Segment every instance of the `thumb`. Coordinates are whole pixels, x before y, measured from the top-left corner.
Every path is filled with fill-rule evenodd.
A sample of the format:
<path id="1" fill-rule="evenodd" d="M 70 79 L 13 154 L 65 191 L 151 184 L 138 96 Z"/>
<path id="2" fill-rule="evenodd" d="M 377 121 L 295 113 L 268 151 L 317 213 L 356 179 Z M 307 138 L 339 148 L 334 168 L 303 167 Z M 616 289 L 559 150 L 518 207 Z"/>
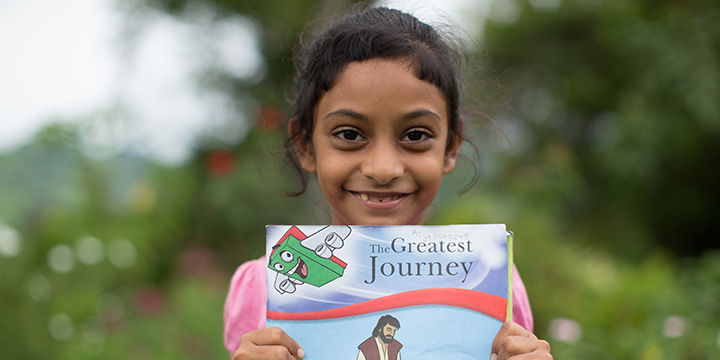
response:
<path id="1" fill-rule="evenodd" d="M 491 360 L 495 360 L 499 352 L 503 341 L 511 332 L 513 323 L 507 320 L 502 326 L 499 331 L 496 335 L 493 341 L 491 349 L 491 354 L 490 356 Z"/>
<path id="2" fill-rule="evenodd" d="M 298 346 L 296 350 L 294 352 L 296 358 L 300 359 L 304 358 L 305 354 L 304 349 L 303 351 L 302 347 Z"/>

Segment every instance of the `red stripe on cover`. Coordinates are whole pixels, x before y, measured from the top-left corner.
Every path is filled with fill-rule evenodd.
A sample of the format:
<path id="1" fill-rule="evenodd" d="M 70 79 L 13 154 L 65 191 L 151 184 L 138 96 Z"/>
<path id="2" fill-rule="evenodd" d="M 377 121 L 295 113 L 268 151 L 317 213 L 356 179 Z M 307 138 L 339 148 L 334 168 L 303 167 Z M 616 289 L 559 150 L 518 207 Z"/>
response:
<path id="1" fill-rule="evenodd" d="M 335 263 L 339 265 L 344 269 L 345 269 L 347 265 L 346 263 L 335 256 L 333 254 L 330 259 L 335 262 Z"/>
<path id="2" fill-rule="evenodd" d="M 435 288 L 410 291 L 391 295 L 371 300 L 338 308 L 314 312 L 294 313 L 267 311 L 267 318 L 273 320 L 322 320 L 354 316 L 370 313 L 384 311 L 395 308 L 426 305 L 444 305 L 464 308 L 476 311 L 492 317 L 501 321 L 505 321 L 507 308 L 507 299 L 494 295 L 478 291 L 462 289 L 446 288 Z"/>

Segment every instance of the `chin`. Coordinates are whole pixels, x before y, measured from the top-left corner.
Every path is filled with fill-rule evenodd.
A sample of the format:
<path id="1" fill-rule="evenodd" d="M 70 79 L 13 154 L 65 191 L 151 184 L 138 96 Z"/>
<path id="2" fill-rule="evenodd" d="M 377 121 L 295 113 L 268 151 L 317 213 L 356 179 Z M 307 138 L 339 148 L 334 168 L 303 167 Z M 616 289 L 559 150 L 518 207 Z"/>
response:
<path id="1" fill-rule="evenodd" d="M 357 225 L 367 225 L 390 226 L 413 225 L 419 225 L 423 223 L 412 219 L 396 217 L 380 216 L 375 217 L 369 217 L 364 219 L 364 221 L 360 221 Z"/>
<path id="2" fill-rule="evenodd" d="M 413 216 L 408 216 L 408 211 L 401 209 L 394 211 L 378 212 L 372 213 L 363 208 L 353 208 L 347 210 L 344 214 L 335 212 L 332 213 L 333 224 L 340 225 L 371 225 L 388 226 L 411 225 L 422 225 L 423 221 L 423 214 L 410 214 Z"/>

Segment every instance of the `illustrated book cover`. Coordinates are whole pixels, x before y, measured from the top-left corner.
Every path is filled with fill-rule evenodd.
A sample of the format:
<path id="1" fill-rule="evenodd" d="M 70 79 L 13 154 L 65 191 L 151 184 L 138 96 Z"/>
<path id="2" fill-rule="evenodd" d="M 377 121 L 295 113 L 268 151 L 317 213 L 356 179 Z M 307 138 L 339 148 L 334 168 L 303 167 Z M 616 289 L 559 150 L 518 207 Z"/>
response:
<path id="1" fill-rule="evenodd" d="M 490 357 L 492 342 L 504 321 L 512 317 L 512 237 L 503 224 L 483 225 L 407 226 L 266 226 L 267 280 L 268 284 L 267 325 L 280 327 L 302 346 L 308 360 L 362 359 L 476 359 Z"/>

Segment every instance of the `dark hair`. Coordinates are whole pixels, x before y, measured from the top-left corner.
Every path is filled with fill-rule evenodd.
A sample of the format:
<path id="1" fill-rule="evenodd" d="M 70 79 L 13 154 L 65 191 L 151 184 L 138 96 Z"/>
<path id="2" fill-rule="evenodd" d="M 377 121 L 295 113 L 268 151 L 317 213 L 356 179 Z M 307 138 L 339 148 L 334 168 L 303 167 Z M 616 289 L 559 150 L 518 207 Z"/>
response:
<path id="1" fill-rule="evenodd" d="M 396 329 L 400 329 L 400 324 L 398 320 L 394 317 L 390 315 L 384 315 L 379 319 L 377 324 L 373 330 L 372 332 L 372 336 L 377 336 L 379 331 L 388 324 L 396 328 Z"/>
<path id="2" fill-rule="evenodd" d="M 294 133 L 290 134 L 285 144 L 285 157 L 301 177 L 301 185 L 300 190 L 289 195 L 300 195 L 306 190 L 308 179 L 297 160 L 293 145 L 306 145 L 312 137 L 314 107 L 323 95 L 333 87 L 338 77 L 348 64 L 376 58 L 409 60 L 411 67 L 418 79 L 434 84 L 444 96 L 448 109 L 449 127 L 448 144 L 454 136 L 464 140 L 462 119 L 459 113 L 460 101 L 460 73 L 462 61 L 462 53 L 457 50 L 432 27 L 420 21 L 412 15 L 396 10 L 383 7 L 375 7 L 354 15 L 347 16 L 325 31 L 316 39 L 306 51 L 296 79 L 296 96 L 289 113 L 289 120 L 298 122 Z"/>

